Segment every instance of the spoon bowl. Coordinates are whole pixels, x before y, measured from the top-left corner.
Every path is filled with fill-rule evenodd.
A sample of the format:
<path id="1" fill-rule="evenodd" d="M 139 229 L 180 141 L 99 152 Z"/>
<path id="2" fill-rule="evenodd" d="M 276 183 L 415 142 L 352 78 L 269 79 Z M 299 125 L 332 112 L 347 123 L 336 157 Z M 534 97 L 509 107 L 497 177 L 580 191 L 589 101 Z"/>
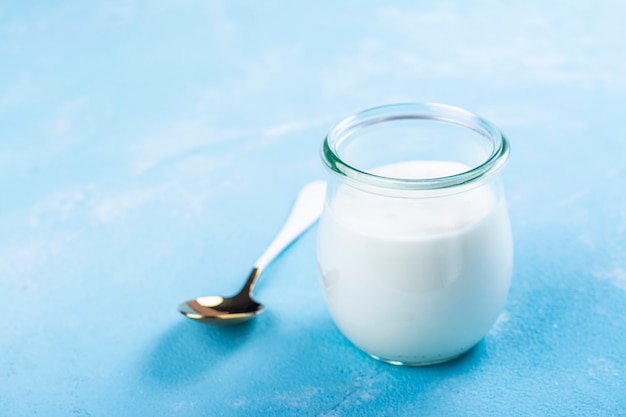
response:
<path id="1" fill-rule="evenodd" d="M 321 214 L 326 193 L 326 183 L 322 181 L 316 181 L 305 185 L 300 192 L 289 216 L 282 228 L 269 246 L 256 262 L 248 278 L 240 291 L 231 297 L 209 296 L 195 298 L 180 304 L 178 310 L 186 317 L 205 324 L 216 325 L 234 324 L 246 321 L 263 312 L 264 306 L 252 298 L 252 293 L 257 279 L 262 271 L 266 267 L 281 253 L 310 227 L 314 224 Z"/>
<path id="2" fill-rule="evenodd" d="M 254 268 L 243 289 L 237 294 L 231 297 L 226 298 L 219 296 L 207 296 L 195 298 L 179 305 L 178 310 L 188 318 L 197 320 L 206 324 L 219 325 L 240 323 L 250 319 L 264 311 L 263 305 L 255 301 L 251 297 L 251 291 L 247 290 L 247 284 L 256 279 L 260 273 L 260 269 Z"/>

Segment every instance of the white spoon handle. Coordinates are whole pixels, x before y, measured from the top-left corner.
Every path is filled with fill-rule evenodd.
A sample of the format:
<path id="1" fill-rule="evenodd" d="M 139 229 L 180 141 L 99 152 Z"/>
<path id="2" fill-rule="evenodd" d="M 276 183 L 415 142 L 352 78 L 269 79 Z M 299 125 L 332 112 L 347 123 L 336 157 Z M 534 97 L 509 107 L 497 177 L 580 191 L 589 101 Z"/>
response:
<path id="1" fill-rule="evenodd" d="M 271 262 L 305 231 L 314 224 L 321 214 L 323 209 L 326 192 L 326 182 L 322 181 L 314 181 L 303 187 L 298 196 L 287 220 L 270 245 L 254 264 L 254 268 L 261 270 L 268 266 Z"/>

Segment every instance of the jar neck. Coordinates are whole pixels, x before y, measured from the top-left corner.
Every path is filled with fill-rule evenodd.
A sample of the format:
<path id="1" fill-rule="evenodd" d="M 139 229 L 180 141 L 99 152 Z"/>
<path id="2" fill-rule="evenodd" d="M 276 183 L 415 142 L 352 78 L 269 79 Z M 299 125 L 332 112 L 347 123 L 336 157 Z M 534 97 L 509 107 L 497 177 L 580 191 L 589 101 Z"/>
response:
<path id="1" fill-rule="evenodd" d="M 322 145 L 322 158 L 326 166 L 336 178 L 367 191 L 386 194 L 390 193 L 433 192 L 456 193 L 468 188 L 473 188 L 493 178 L 506 163 L 509 153 L 509 144 L 503 134 L 488 121 L 470 112 L 448 105 L 408 103 L 378 107 L 361 112 L 347 118 L 335 126 L 327 135 Z M 367 134 L 369 130 L 382 129 L 400 123 L 420 125 L 426 122 L 435 122 L 441 126 L 452 126 L 463 131 L 463 135 L 470 135 L 472 141 L 480 141 L 485 151 L 484 157 L 472 164 L 466 164 L 466 168 L 451 175 L 415 178 L 407 177 L 386 176 L 348 160 L 342 154 L 342 149 L 348 149 L 364 137 L 371 141 Z M 419 161 L 419 156 L 411 158 Z M 388 141 L 389 137 L 381 136 Z"/>

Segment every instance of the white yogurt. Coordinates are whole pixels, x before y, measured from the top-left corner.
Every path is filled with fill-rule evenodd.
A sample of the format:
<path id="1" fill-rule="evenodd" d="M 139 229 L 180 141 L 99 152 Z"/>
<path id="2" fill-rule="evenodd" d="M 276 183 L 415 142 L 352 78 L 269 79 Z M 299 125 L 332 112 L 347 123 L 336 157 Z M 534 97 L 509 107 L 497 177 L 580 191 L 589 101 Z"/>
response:
<path id="1" fill-rule="evenodd" d="M 490 184 L 449 196 L 433 198 L 397 198 L 364 192 L 342 183 L 332 190 L 320 222 L 318 240 L 318 259 L 326 301 L 332 317 L 339 328 L 352 343 L 369 354 L 390 361 L 420 364 L 439 362 L 459 355 L 475 345 L 487 332 L 496 319 L 505 301 L 509 289 L 512 270 L 512 240 L 508 216 L 504 200 Z M 380 175 L 396 178 L 434 178 L 466 171 L 469 167 L 453 162 L 425 162 L 411 161 L 380 167 L 373 171 Z"/>

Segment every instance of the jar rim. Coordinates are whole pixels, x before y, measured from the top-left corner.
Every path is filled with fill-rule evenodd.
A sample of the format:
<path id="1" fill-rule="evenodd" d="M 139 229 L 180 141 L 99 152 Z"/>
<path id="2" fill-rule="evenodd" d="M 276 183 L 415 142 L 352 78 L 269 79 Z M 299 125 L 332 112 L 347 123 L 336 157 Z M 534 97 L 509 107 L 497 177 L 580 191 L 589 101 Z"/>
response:
<path id="1" fill-rule="evenodd" d="M 483 179 L 499 171 L 505 164 L 509 156 L 510 146 L 507 140 L 500 130 L 487 120 L 473 113 L 455 106 L 435 103 L 401 103 L 380 106 L 368 109 L 354 114 L 344 119 L 333 127 L 326 136 L 323 142 L 321 152 L 324 164 L 332 172 L 353 181 L 376 187 L 401 190 L 433 190 L 461 186 Z M 492 150 L 488 157 L 481 163 L 465 171 L 449 176 L 418 179 L 395 178 L 378 175 L 355 167 L 345 162 L 339 157 L 337 149 L 341 142 L 361 129 L 384 122 L 411 119 L 431 120 L 459 126 L 472 130 L 481 135 L 491 142 Z"/>

